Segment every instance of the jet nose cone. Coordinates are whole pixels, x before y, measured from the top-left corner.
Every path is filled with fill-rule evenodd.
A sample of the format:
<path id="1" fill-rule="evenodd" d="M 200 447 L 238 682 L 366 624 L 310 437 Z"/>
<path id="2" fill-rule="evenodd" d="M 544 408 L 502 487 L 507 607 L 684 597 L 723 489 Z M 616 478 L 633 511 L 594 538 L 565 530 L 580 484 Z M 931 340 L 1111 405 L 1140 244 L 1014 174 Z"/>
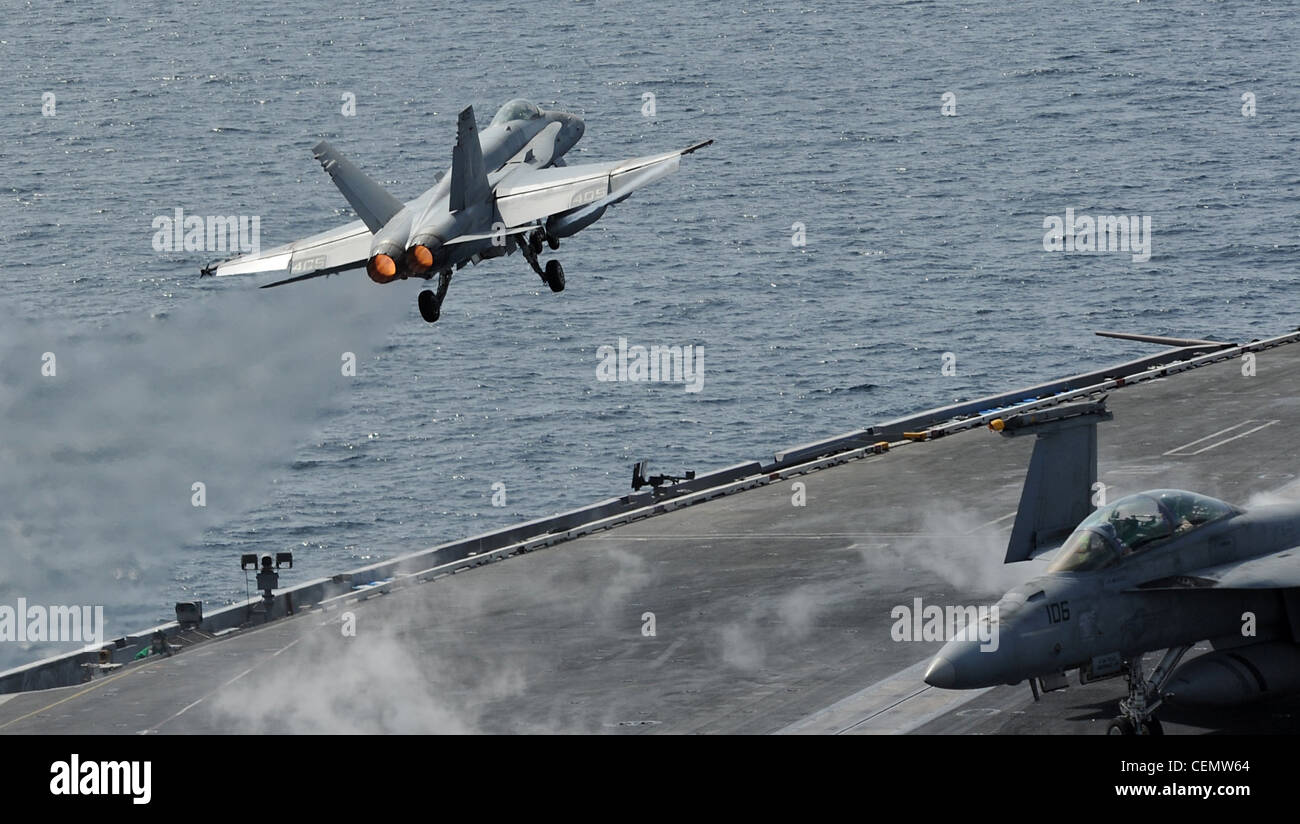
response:
<path id="1" fill-rule="evenodd" d="M 924 676 L 925 683 L 934 687 L 949 689 L 953 688 L 956 682 L 955 667 L 941 655 L 935 657 L 930 664 Z"/>
<path id="2" fill-rule="evenodd" d="M 1015 677 L 1017 666 L 1014 654 L 1015 643 L 1011 633 L 984 632 L 977 635 L 975 628 L 969 628 L 944 646 L 932 661 L 924 676 L 925 683 L 939 688 L 963 690 L 993 686 L 1003 683 L 1015 683 L 1019 678 Z"/>

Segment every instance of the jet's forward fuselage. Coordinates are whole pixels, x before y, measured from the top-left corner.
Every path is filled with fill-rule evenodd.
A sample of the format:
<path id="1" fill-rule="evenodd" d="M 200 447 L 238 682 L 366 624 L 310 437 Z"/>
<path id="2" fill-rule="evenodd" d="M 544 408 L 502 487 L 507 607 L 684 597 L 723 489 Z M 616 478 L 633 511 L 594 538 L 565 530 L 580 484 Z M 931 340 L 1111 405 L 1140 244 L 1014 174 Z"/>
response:
<path id="1" fill-rule="evenodd" d="M 1216 589 L 1188 573 L 1281 552 L 1300 544 L 1300 505 L 1277 505 L 1242 511 L 1181 536 L 1172 536 L 1128 557 L 1119 557 L 1097 569 L 1058 569 L 1033 578 L 1007 592 L 997 603 L 997 644 L 982 643 L 973 630 L 949 641 L 932 662 L 924 678 L 935 687 L 966 689 L 1007 684 L 1089 666 L 1110 655 L 1125 660 L 1145 652 L 1192 644 L 1208 639 L 1219 644 L 1254 643 L 1290 637 L 1287 615 L 1275 591 L 1266 589 Z M 1069 566 L 1061 557 L 1052 566 Z"/>

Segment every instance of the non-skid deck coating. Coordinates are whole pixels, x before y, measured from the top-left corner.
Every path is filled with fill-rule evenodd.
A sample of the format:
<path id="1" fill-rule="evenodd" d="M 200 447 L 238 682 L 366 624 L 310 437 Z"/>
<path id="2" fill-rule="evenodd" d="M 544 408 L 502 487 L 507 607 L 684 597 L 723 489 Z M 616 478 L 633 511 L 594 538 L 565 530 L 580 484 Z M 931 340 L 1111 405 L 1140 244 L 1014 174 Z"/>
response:
<path id="1" fill-rule="evenodd" d="M 986 605 L 1033 569 L 1000 563 L 1033 440 L 971 430 L 735 494 L 324 612 L 316 610 L 191 648 L 171 658 L 145 661 L 82 686 L 0 697 L 0 733 L 370 732 L 592 732 L 893 733 L 1102 732 L 1124 687 L 1121 678 L 1051 694 L 1035 704 L 1026 685 L 955 693 L 926 687 L 920 676 L 938 644 L 893 641 L 891 610 L 902 605 Z M 1252 378 L 1233 360 L 1115 391 L 1108 404 L 1116 419 L 1099 427 L 1101 477 L 1110 498 L 1149 487 L 1186 487 L 1242 504 L 1262 494 L 1294 492 L 1300 347 L 1288 345 L 1260 352 Z M 1294 702 L 1220 713 L 1163 713 L 1167 732 L 1295 730 Z M 800 483 L 807 505 L 792 505 Z"/>

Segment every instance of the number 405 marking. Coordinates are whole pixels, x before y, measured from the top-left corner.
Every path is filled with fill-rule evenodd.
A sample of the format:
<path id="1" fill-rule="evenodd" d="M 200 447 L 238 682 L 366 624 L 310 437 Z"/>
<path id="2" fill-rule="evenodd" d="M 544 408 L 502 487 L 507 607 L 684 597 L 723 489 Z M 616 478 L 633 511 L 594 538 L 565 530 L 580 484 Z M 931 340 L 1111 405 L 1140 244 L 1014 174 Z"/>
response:
<path id="1" fill-rule="evenodd" d="M 1068 601 L 1061 601 L 1061 602 L 1045 605 L 1049 619 L 1049 623 L 1061 623 L 1069 620 L 1070 616 L 1068 605 Z"/>

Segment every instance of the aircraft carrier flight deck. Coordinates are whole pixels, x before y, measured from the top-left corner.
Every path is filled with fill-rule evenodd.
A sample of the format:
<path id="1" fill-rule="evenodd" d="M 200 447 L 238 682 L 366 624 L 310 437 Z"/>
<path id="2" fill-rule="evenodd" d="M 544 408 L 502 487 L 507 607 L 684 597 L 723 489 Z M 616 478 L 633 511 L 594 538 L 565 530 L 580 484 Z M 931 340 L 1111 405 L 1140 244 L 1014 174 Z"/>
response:
<path id="1" fill-rule="evenodd" d="M 1001 563 L 1034 439 L 995 437 L 979 410 L 948 424 L 936 421 L 902 437 L 870 430 L 841 451 L 809 449 L 759 472 L 739 472 L 712 491 L 703 483 L 675 495 L 665 488 L 637 518 L 621 517 L 541 540 L 534 536 L 490 551 L 408 561 L 372 581 L 354 573 L 333 595 L 295 598 L 291 615 L 242 621 L 243 628 L 166 629 L 174 654 L 131 660 L 140 640 L 133 639 L 87 682 L 32 690 L 33 666 L 24 691 L 0 693 L 0 733 L 380 732 L 879 733 L 1103 733 L 1125 688 L 1122 677 L 1033 697 L 1027 684 L 957 692 L 927 687 L 921 676 L 940 643 L 894 640 L 892 611 L 915 604 L 987 604 L 1030 574 L 1025 565 Z M 1150 487 L 1183 487 L 1237 503 L 1296 491 L 1300 353 L 1292 333 L 1252 349 L 1197 349 L 1125 379 L 1094 382 L 1080 398 L 1105 396 L 1115 419 L 1098 425 L 1099 477 L 1111 498 Z M 1166 733 L 1297 731 L 1295 701 L 1213 712 L 1167 709 L 1163 715 Z"/>

